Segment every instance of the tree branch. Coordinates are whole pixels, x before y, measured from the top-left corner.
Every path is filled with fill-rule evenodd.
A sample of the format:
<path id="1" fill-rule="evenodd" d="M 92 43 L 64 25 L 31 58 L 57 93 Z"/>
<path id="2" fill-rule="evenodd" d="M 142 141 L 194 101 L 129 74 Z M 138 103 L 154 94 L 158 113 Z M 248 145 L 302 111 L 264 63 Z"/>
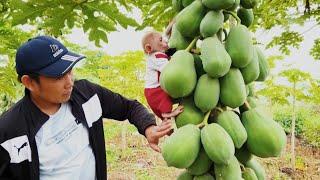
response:
<path id="1" fill-rule="evenodd" d="M 304 13 L 305 15 L 306 13 L 310 14 L 311 9 L 309 0 L 306 0 L 305 4 L 305 8 Z"/>

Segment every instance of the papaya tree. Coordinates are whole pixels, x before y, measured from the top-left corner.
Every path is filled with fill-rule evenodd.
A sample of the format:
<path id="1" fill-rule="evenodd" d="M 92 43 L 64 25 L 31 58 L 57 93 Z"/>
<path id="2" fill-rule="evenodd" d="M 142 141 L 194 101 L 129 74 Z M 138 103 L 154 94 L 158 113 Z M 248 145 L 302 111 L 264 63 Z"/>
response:
<path id="1" fill-rule="evenodd" d="M 289 91 L 290 95 L 292 98 L 292 113 L 291 134 L 291 164 L 293 169 L 295 169 L 295 136 L 296 106 L 296 100 L 305 100 L 307 99 L 307 95 L 306 95 L 304 90 L 303 83 L 310 80 L 311 79 L 311 75 L 298 69 L 291 69 L 280 72 L 280 76 L 281 76 L 286 78 L 290 84 L 290 87 L 286 89 Z"/>
<path id="2" fill-rule="evenodd" d="M 277 77 L 275 74 L 271 73 L 269 77 L 265 82 L 264 80 L 263 86 L 257 93 L 260 95 L 267 97 L 270 102 L 271 105 L 278 104 L 282 105 L 286 105 L 289 104 L 288 98 L 289 94 L 288 95 L 287 87 L 283 85 L 279 84 L 278 84 L 275 82 Z M 277 61 L 281 61 L 285 58 L 283 56 L 279 55 L 272 55 L 268 57 L 267 56 L 267 60 L 269 67 L 271 70 L 275 68 L 276 67 L 276 63 Z"/>
<path id="3" fill-rule="evenodd" d="M 285 85 L 276 84 L 274 79 L 272 77 L 264 82 L 265 87 L 257 92 L 259 93 L 257 94 L 267 97 L 270 102 L 271 105 L 277 104 L 284 105 L 288 105 L 289 103 L 288 97 L 291 95 L 288 92 L 288 87 L 284 86 Z"/>
<path id="4" fill-rule="evenodd" d="M 1 3 L 3 10 L 5 6 L 5 14 L 1 17 L 11 22 L 13 26 L 27 24 L 34 26 L 38 30 L 56 37 L 60 36 L 69 32 L 69 30 L 75 27 L 82 28 L 84 32 L 88 33 L 89 39 L 90 40 L 95 42 L 96 46 L 100 46 L 100 40 L 108 42 L 107 34 L 116 30 L 116 26 L 119 25 L 125 29 L 129 26 L 138 27 L 139 25 L 135 19 L 131 18 L 128 14 L 141 1 L 104 1 L 82 0 L 73 0 L 69 1 L 55 0 L 31 0 L 27 1 L 19 0 L 6 0 Z"/>
<path id="5" fill-rule="evenodd" d="M 271 41 L 267 45 L 268 48 L 277 47 L 283 54 L 288 55 L 290 54 L 290 49 L 295 48 L 299 48 L 301 43 L 304 39 L 304 38 L 311 29 L 319 28 L 320 17 L 320 13 L 319 8 L 320 2 L 317 0 L 289 0 L 291 1 L 274 0 L 270 1 L 266 0 L 261 0 L 261 3 L 254 9 L 255 15 L 254 26 L 251 28 L 256 29 L 261 28 L 267 31 L 273 28 L 279 28 L 281 32 L 277 35 L 275 35 Z M 316 37 L 313 47 L 310 51 L 310 53 L 314 58 L 319 60 L 320 58 L 319 54 L 320 50 L 320 39 Z M 315 22 L 310 28 L 302 32 L 300 32 L 290 27 L 295 25 L 304 26 L 306 22 L 311 22 Z"/>
<path id="6" fill-rule="evenodd" d="M 320 81 L 318 80 L 319 81 L 313 80 L 315 81 L 311 81 L 310 84 L 311 86 L 309 91 L 310 95 L 310 98 L 309 99 L 311 103 L 318 105 L 320 104 Z"/>

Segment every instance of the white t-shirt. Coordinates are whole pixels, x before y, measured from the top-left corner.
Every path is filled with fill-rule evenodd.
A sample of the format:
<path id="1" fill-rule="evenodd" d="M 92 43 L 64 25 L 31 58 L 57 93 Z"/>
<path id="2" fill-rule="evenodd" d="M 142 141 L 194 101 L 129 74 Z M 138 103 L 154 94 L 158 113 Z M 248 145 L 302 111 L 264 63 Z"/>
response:
<path id="1" fill-rule="evenodd" d="M 147 59 L 146 66 L 145 84 L 145 88 L 156 88 L 160 86 L 160 74 L 162 71 L 162 70 L 168 62 L 168 57 L 165 53 L 159 52 L 155 52 L 147 56 L 146 59 Z"/>
<path id="2" fill-rule="evenodd" d="M 71 108 L 69 104 L 62 104 L 59 110 L 53 115 L 49 119 L 40 129 L 35 136 L 38 151 L 40 167 L 40 180 L 92 180 L 96 179 L 95 164 L 95 158 L 91 147 L 89 143 L 89 136 L 87 128 L 81 123 L 77 123 L 71 112 Z"/>

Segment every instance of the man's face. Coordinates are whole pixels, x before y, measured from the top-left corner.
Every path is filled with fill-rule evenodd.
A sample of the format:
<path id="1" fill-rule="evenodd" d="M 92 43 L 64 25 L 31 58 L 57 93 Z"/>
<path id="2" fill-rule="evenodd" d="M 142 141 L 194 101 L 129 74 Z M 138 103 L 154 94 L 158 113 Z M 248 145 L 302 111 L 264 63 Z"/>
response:
<path id="1" fill-rule="evenodd" d="M 72 70 L 71 70 L 63 76 L 58 78 L 54 78 L 42 76 L 39 76 L 39 83 L 35 83 L 32 92 L 32 97 L 36 99 L 34 100 L 40 101 L 43 103 L 58 104 L 67 102 L 70 98 L 74 83 Z"/>
<path id="2" fill-rule="evenodd" d="M 153 50 L 153 52 L 164 52 L 168 49 L 168 45 L 166 40 L 160 35 L 162 34 L 156 34 L 155 36 L 154 34 L 152 46 Z"/>

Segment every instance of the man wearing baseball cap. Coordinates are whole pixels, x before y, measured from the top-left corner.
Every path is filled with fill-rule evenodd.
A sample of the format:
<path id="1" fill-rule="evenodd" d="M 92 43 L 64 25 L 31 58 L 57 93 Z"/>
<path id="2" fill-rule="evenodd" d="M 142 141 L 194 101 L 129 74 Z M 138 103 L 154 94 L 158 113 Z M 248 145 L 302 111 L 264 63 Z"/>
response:
<path id="1" fill-rule="evenodd" d="M 171 122 L 167 121 L 157 126 L 153 115 L 141 104 L 135 100 L 128 99 L 103 87 L 85 80 L 73 81 L 72 67 L 85 57 L 69 51 L 64 45 L 54 38 L 46 36 L 39 36 L 26 41 L 16 52 L 16 68 L 18 79 L 25 87 L 25 96 L 6 112 L 0 116 L 0 179 L 37 180 L 41 179 L 52 180 L 74 180 L 78 179 L 85 180 L 106 180 L 106 158 L 103 125 L 102 118 L 113 119 L 123 121 L 127 119 L 136 126 L 140 134 L 145 136 L 151 148 L 160 152 L 158 145 L 159 139 L 172 131 Z"/>

